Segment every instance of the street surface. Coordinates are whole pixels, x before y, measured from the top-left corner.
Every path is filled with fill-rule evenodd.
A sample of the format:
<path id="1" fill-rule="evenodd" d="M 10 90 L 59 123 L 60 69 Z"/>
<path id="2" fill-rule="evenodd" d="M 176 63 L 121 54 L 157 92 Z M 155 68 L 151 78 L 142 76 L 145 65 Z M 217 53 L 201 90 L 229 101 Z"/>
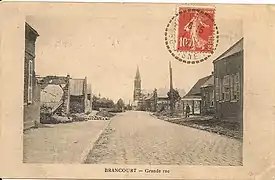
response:
<path id="1" fill-rule="evenodd" d="M 35 129 L 31 129 L 24 133 L 23 154 L 23 159 L 25 163 L 82 163 L 85 157 L 94 143 L 97 139 L 99 135 L 109 122 L 110 121 L 97 120 L 99 121 L 94 120 L 90 121 L 78 122 L 63 124 L 52 124 L 44 125 L 47 127 Z"/>
<path id="2" fill-rule="evenodd" d="M 104 163 L 113 164 L 155 164 L 175 165 L 179 164 L 192 165 L 229 165 L 231 166 L 242 165 L 242 144 L 240 141 L 204 131 L 183 126 L 157 119 L 148 114 L 148 112 L 138 112 L 130 111 L 115 115 L 109 126 L 101 136 L 88 156 L 85 163 L 96 163 L 100 164 Z"/>

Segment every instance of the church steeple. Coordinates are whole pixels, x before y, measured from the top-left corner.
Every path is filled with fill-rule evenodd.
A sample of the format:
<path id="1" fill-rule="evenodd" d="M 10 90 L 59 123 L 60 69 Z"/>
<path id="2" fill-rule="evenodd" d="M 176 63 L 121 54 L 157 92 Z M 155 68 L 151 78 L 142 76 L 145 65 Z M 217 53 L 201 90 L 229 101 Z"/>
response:
<path id="1" fill-rule="evenodd" d="M 139 66 L 137 66 L 136 74 L 135 79 L 136 80 L 141 80 L 139 69 Z"/>
<path id="2" fill-rule="evenodd" d="M 134 101 L 136 101 L 140 100 L 141 96 L 141 78 L 139 70 L 139 68 L 137 65 L 136 75 L 134 81 L 134 93 L 133 97 Z"/>

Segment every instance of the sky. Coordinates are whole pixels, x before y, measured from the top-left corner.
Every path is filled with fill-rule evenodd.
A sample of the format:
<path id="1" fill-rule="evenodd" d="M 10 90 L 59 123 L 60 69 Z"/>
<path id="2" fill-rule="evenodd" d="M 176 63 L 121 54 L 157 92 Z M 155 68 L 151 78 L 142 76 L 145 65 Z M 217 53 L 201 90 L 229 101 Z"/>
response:
<path id="1" fill-rule="evenodd" d="M 112 98 L 115 102 L 119 98 L 123 98 L 125 102 L 132 101 L 134 77 L 136 73 L 137 65 L 139 67 L 142 83 L 142 88 L 147 89 L 162 88 L 169 87 L 169 61 L 171 61 L 173 70 L 173 83 L 175 88 L 182 89 L 188 92 L 198 79 L 211 74 L 213 67 L 212 61 L 242 37 L 242 22 L 231 17 L 229 11 L 225 19 L 224 10 L 217 9 L 216 14 L 216 23 L 219 29 L 220 38 L 217 49 L 211 58 L 202 63 L 194 65 L 190 65 L 179 62 L 170 55 L 165 46 L 164 39 L 164 30 L 170 18 L 174 15 L 175 7 L 171 5 L 130 5 L 118 4 L 111 7 L 107 7 L 102 4 L 89 7 L 90 13 L 86 13 L 62 16 L 47 14 L 43 16 L 29 16 L 25 19 L 40 35 L 36 42 L 36 74 L 41 76 L 52 75 L 59 75 L 64 76 L 68 74 L 73 78 L 83 78 L 86 76 L 92 87 L 93 94 L 100 94 L 105 97 Z"/>

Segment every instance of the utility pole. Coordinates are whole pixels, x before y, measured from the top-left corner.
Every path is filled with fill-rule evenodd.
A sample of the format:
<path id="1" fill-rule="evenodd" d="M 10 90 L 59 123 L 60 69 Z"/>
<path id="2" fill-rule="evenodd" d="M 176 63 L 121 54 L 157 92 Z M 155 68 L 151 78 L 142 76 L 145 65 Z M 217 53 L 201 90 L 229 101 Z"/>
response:
<path id="1" fill-rule="evenodd" d="M 173 83 L 172 70 L 171 61 L 169 61 L 169 68 L 170 82 L 170 93 L 169 91 L 170 97 L 169 95 L 170 102 L 170 106 L 171 116 L 174 112 L 174 94 Z"/>
<path id="2" fill-rule="evenodd" d="M 156 112 L 157 110 L 157 99 L 158 101 L 157 89 L 155 88 L 153 93 L 154 103 L 153 111 Z"/>

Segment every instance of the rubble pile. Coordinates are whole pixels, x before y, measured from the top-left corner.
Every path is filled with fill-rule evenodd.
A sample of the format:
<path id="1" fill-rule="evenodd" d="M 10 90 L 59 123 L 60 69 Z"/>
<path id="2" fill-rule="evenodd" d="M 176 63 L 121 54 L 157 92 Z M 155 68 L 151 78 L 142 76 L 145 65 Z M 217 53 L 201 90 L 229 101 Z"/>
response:
<path id="1" fill-rule="evenodd" d="M 96 120 L 108 120 L 111 118 L 107 116 L 96 115 L 92 114 L 76 113 L 78 114 L 74 114 L 72 115 L 73 121 L 81 121 Z"/>
<path id="2" fill-rule="evenodd" d="M 177 119 L 182 118 L 182 114 L 176 113 L 170 114 L 172 113 L 168 110 L 162 110 L 164 111 L 155 112 L 151 115 L 158 117 L 157 118 L 162 120 Z"/>
<path id="3" fill-rule="evenodd" d="M 57 115 L 53 115 L 51 118 L 51 122 L 54 124 L 61 123 L 68 123 L 73 122 L 73 119 L 70 117 L 65 117 Z"/>
<path id="4" fill-rule="evenodd" d="M 96 113 L 97 116 L 107 117 L 110 118 L 114 116 L 114 114 L 109 112 L 105 110 L 103 110 Z"/>
<path id="5" fill-rule="evenodd" d="M 40 122 L 43 124 L 52 124 L 65 123 L 76 122 L 94 120 L 108 120 L 115 115 L 107 111 L 103 111 L 88 113 L 75 113 L 68 115 L 58 112 L 54 113 L 50 113 L 52 109 L 47 107 L 43 107 L 41 112 Z"/>

